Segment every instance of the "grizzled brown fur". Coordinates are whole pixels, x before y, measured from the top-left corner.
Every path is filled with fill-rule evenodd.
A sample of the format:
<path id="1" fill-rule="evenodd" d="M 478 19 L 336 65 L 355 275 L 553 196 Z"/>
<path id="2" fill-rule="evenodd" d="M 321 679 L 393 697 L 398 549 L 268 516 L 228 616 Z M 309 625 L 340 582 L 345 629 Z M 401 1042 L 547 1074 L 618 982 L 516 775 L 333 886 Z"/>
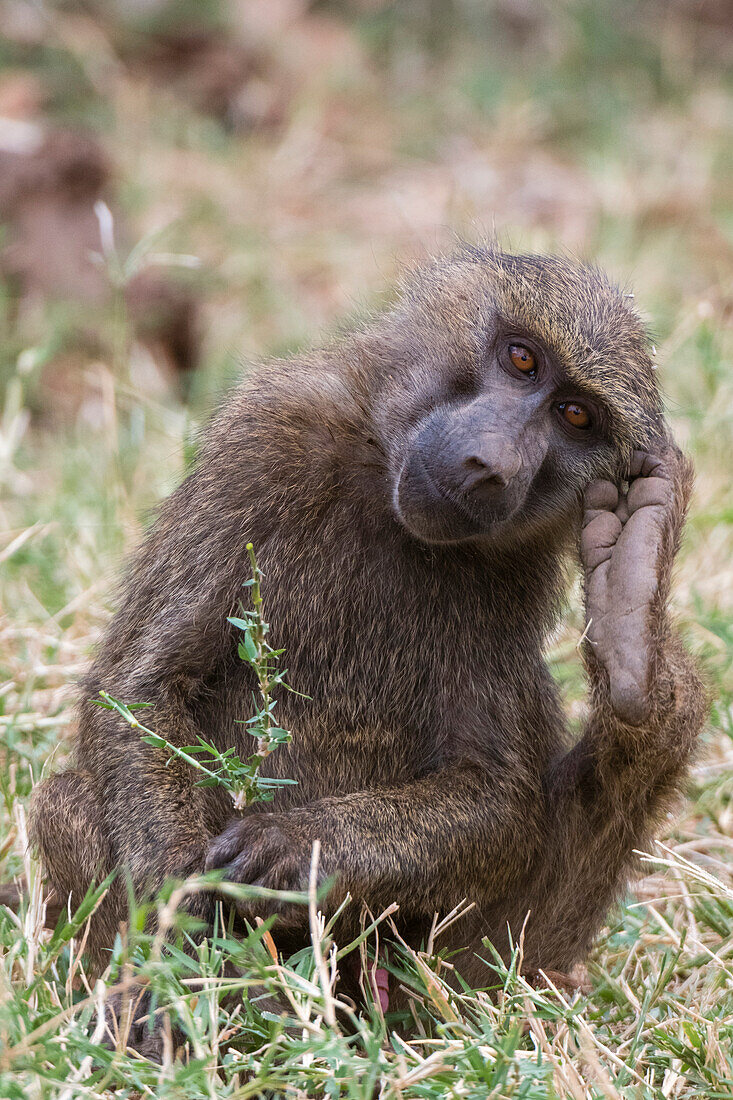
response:
<path id="1" fill-rule="evenodd" d="M 129 571 L 120 607 L 83 686 L 73 769 L 40 784 L 33 805 L 33 835 L 55 892 L 79 901 L 92 878 L 123 864 L 142 894 L 166 879 L 222 864 L 234 878 L 291 888 L 305 884 L 313 839 L 321 838 L 324 874 L 337 876 L 334 902 L 347 890 L 375 910 L 397 900 L 403 932 L 418 943 L 436 910 L 445 913 L 465 897 L 477 903 L 470 917 L 456 925 L 456 943 L 476 950 L 486 935 L 504 952 L 531 910 L 525 933 L 525 964 L 563 971 L 583 956 L 631 870 L 634 849 L 645 845 L 678 789 L 704 718 L 704 692 L 666 611 L 670 579 L 692 473 L 668 437 L 643 328 L 626 299 L 596 270 L 561 259 L 510 256 L 493 249 L 466 249 L 429 267 L 408 284 L 394 310 L 325 351 L 258 369 L 230 397 L 203 437 L 198 465 L 166 505 Z M 408 527 L 422 521 L 421 468 L 409 466 L 416 448 L 435 475 L 437 450 L 419 451 L 422 427 L 447 409 L 436 447 L 487 446 L 504 431 L 498 464 L 512 448 L 513 419 L 539 389 L 494 365 L 504 331 L 543 350 L 561 386 L 596 402 L 602 432 L 592 446 L 552 434 L 528 476 L 526 502 L 472 537 L 416 537 Z M 310 700 L 285 694 L 279 704 L 281 721 L 293 730 L 293 744 L 271 757 L 272 771 L 299 781 L 233 822 L 227 795 L 195 786 L 195 773 L 148 745 L 119 718 L 88 703 L 101 687 L 127 702 L 153 702 L 150 724 L 171 741 L 190 745 L 198 734 L 250 752 L 239 720 L 251 712 L 251 685 L 226 619 L 242 595 L 250 539 L 261 563 L 274 644 L 286 648 L 290 682 Z M 566 589 L 566 565 L 577 547 L 581 522 L 590 629 L 587 659 L 592 710 L 579 744 L 571 748 L 558 693 L 542 656 Z M 126 908 L 121 885 L 96 919 L 91 948 L 102 961 Z M 486 508 L 501 517 L 500 489 L 512 478 L 500 468 L 479 486 L 488 502 L 470 506 L 473 524 Z M 458 964 L 468 980 L 487 981 L 485 967 L 469 949 Z M 298 942 L 298 914 L 287 913 L 281 926 Z M 459 494 L 452 487 L 424 515 L 436 514 Z M 457 435 L 451 427 L 463 412 L 473 417 Z M 533 454 L 534 428 L 516 454 Z M 465 462 L 483 469 L 488 461 L 470 454 Z M 556 413 L 537 400 L 537 417 Z M 494 416 L 491 440 L 481 425 Z"/>

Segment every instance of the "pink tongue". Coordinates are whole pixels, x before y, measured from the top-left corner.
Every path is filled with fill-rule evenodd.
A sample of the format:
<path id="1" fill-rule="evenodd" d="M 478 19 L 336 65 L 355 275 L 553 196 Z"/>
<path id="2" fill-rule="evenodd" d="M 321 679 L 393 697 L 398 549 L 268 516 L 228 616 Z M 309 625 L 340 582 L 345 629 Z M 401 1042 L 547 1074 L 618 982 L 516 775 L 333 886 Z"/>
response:
<path id="1" fill-rule="evenodd" d="M 389 978 L 388 971 L 384 968 L 377 968 L 374 972 L 374 981 L 380 1005 L 383 1013 L 387 1013 L 389 1006 Z"/>

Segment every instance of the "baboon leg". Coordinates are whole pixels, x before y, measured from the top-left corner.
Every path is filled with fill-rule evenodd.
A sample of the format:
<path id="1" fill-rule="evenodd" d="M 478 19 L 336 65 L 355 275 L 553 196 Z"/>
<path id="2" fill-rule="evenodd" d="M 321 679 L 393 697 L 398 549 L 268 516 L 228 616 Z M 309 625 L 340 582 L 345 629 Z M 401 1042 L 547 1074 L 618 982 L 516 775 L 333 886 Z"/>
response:
<path id="1" fill-rule="evenodd" d="M 39 854 L 46 879 L 53 892 L 52 905 L 63 911 L 69 906 L 72 912 L 76 910 L 91 885 L 102 881 L 111 871 L 113 864 L 109 840 L 106 834 L 101 804 L 93 777 L 87 772 L 70 770 L 44 780 L 34 789 L 30 811 L 30 841 Z M 120 918 L 124 915 L 124 893 L 115 881 L 93 917 L 88 942 L 89 951 L 96 965 L 104 965 L 105 960 L 100 951 L 100 944 L 112 945 Z"/>

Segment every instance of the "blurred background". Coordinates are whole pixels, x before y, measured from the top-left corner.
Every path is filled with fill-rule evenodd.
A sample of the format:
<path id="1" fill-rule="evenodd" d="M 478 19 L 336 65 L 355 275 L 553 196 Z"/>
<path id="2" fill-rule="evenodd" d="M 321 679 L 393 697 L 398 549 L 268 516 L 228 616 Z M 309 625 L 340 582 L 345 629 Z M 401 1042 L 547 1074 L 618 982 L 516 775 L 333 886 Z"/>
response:
<path id="1" fill-rule="evenodd" d="M 733 746 L 731 739 L 733 373 L 731 369 L 733 290 L 733 7 L 728 0 L 241 0 L 89 0 L 85 3 L 5 0 L 0 9 L 0 673 L 0 729 L 7 746 L 3 784 L 24 794 L 52 746 L 63 756 L 76 678 L 114 603 L 114 581 L 125 553 L 138 541 L 153 505 L 183 477 L 196 430 L 246 362 L 307 346 L 390 299 L 399 272 L 427 255 L 491 233 L 513 250 L 560 250 L 596 260 L 634 291 L 656 341 L 660 377 L 676 432 L 698 462 L 698 490 L 681 566 L 676 600 L 693 645 L 705 651 L 717 701 L 706 759 L 697 775 L 697 803 L 678 836 L 732 838 Z M 550 655 L 573 714 L 582 712 L 582 682 L 575 647 L 583 622 L 576 599 Z"/>

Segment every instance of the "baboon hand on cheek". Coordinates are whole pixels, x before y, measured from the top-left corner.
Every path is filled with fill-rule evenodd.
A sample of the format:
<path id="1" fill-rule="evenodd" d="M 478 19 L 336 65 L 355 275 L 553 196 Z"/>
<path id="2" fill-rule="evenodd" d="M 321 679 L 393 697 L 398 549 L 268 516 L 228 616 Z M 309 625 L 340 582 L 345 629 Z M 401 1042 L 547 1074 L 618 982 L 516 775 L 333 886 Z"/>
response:
<path id="1" fill-rule="evenodd" d="M 629 724 L 638 725 L 648 717 L 651 700 L 649 681 L 655 646 L 663 624 L 660 620 L 664 597 L 668 591 L 674 557 L 687 504 L 689 478 L 683 479 L 685 460 L 675 447 L 667 445 L 661 455 L 635 451 L 630 468 L 627 492 L 607 480 L 592 481 L 584 496 L 585 510 L 580 550 L 585 571 L 587 634 L 594 657 L 608 674 L 611 706 L 618 716 Z"/>

